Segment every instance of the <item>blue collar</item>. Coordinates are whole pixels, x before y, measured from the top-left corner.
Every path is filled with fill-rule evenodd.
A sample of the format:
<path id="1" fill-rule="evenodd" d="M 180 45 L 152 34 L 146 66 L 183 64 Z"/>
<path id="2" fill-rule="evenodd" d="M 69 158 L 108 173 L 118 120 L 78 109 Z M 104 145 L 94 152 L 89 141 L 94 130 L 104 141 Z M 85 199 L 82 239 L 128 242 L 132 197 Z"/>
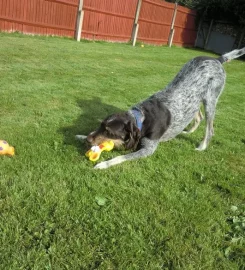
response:
<path id="1" fill-rule="evenodd" d="M 145 118 L 143 112 L 139 109 L 135 107 L 133 108 L 131 109 L 133 110 L 130 110 L 131 113 L 135 119 L 136 123 L 137 126 L 140 131 L 142 130 L 142 128 L 143 122 Z"/>

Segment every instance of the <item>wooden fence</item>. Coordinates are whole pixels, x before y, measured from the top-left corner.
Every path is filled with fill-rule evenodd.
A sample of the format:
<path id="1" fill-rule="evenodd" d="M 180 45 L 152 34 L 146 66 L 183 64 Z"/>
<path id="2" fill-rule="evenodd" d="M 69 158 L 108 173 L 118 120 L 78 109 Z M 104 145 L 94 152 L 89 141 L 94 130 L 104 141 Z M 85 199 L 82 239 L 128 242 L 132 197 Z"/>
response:
<path id="1" fill-rule="evenodd" d="M 130 42 L 135 24 L 137 27 L 137 32 L 135 38 L 141 42 L 155 44 L 167 44 L 171 33 L 171 24 L 172 22 L 173 43 L 182 46 L 194 46 L 197 31 L 195 24 L 196 12 L 180 6 L 177 7 L 173 4 L 160 0 L 0 0 L 0 30 L 12 32 L 17 31 L 30 34 L 53 35 L 75 37 L 79 22 L 81 22 L 79 33 L 82 38 L 96 40 L 103 40 L 125 42 Z M 81 9 L 79 14 L 79 2 Z M 173 18 L 176 11 L 175 21 Z M 138 16 L 136 21 L 137 11 Z"/>
<path id="2" fill-rule="evenodd" d="M 77 0 L 56 1 L 54 0 L 0 0 L 0 29 L 6 31 L 18 31 L 24 33 L 47 35 L 70 36 L 70 37 L 74 36 L 74 28 L 76 20 L 77 4 Z"/>
<path id="3" fill-rule="evenodd" d="M 82 31 L 82 37 L 88 39 L 105 40 L 112 41 L 127 42 L 130 40 L 131 36 L 132 27 L 136 10 L 137 0 L 84 0 L 83 11 L 84 9 L 84 17 Z"/>

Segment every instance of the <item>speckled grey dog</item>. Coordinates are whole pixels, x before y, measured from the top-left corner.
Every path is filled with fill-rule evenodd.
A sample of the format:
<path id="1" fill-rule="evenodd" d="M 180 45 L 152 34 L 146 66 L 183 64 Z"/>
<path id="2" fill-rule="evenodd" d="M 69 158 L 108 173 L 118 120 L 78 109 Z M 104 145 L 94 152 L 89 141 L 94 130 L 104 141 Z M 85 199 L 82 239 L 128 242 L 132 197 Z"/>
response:
<path id="1" fill-rule="evenodd" d="M 195 123 L 189 132 L 195 131 L 203 117 L 200 111 L 200 104 L 203 103 L 205 112 L 206 124 L 206 130 L 204 138 L 197 149 L 201 151 L 206 149 L 210 140 L 214 133 L 213 122 L 215 114 L 215 110 L 218 99 L 223 90 L 225 82 L 226 76 L 222 63 L 226 62 L 245 54 L 245 48 L 239 50 L 235 50 L 218 58 L 204 57 L 197 57 L 188 62 L 180 71 L 170 84 L 164 89 L 151 96 L 146 100 L 136 105 L 128 111 L 123 113 L 113 115 L 108 117 L 103 121 L 98 129 L 87 136 L 77 135 L 77 139 L 85 139 L 92 145 L 97 145 L 106 140 L 113 140 L 116 147 L 123 146 L 127 149 L 136 149 L 136 151 L 98 164 L 94 167 L 97 169 L 104 169 L 114 165 L 119 164 L 125 161 L 148 156 L 154 153 L 157 147 L 159 142 L 170 140 L 182 132 L 190 123 L 194 119 Z"/>

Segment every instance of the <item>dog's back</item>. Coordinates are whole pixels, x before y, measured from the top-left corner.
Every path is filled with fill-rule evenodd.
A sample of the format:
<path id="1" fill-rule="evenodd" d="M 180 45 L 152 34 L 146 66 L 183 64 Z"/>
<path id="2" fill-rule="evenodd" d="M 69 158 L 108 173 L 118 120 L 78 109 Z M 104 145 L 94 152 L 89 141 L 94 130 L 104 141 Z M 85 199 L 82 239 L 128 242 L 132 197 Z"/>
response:
<path id="1" fill-rule="evenodd" d="M 222 91 L 225 83 L 225 72 L 221 63 L 218 59 L 207 57 L 196 57 L 184 65 L 173 81 L 162 90 L 150 97 L 150 99 L 154 99 L 161 100 L 171 113 L 171 122 L 168 129 L 162 136 L 161 141 L 165 141 L 173 138 L 184 130 L 185 127 L 193 120 L 194 116 L 198 111 L 200 107 L 200 103 L 208 99 L 210 94 L 216 96 L 215 101 Z"/>

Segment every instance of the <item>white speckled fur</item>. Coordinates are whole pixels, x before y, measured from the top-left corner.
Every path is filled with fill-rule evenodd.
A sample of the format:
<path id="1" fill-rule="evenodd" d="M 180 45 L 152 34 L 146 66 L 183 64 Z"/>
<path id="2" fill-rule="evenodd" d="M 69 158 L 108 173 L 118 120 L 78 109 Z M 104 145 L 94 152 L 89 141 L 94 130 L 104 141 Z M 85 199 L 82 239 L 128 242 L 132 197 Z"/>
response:
<path id="1" fill-rule="evenodd" d="M 169 110 L 171 114 L 171 123 L 167 130 L 163 135 L 160 141 L 166 141 L 172 139 L 182 132 L 193 119 L 195 115 L 199 110 L 201 103 L 204 103 L 205 108 L 211 113 L 213 118 L 216 102 L 224 87 L 226 76 L 222 65 L 217 59 L 210 59 L 202 60 L 202 58 L 195 58 L 186 64 L 170 84 L 162 91 L 156 93 L 153 97 L 162 101 Z"/>
<path id="2" fill-rule="evenodd" d="M 206 126 L 206 130 L 204 138 L 197 150 L 205 150 L 213 134 L 213 122 L 215 114 L 215 110 L 218 99 L 224 88 L 226 76 L 222 63 L 239 57 L 245 53 L 245 48 L 239 50 L 235 50 L 222 56 L 217 59 L 209 57 L 197 57 L 191 60 L 186 64 L 183 67 L 173 80 L 162 90 L 153 95 L 145 101 L 139 103 L 134 106 L 142 110 L 147 103 L 155 99 L 163 103 L 170 112 L 171 116 L 171 120 L 170 124 L 159 140 L 153 140 L 143 137 L 141 140 L 141 147 L 138 151 L 122 156 L 117 157 L 108 161 L 102 162 L 96 165 L 94 169 L 104 169 L 114 165 L 119 164 L 125 161 L 148 156 L 154 153 L 159 142 L 169 140 L 175 137 L 183 131 L 193 119 L 197 116 L 197 122 L 195 127 L 192 131 L 196 129 L 200 121 L 201 117 L 199 113 L 200 105 L 202 102 L 205 110 Z"/>

